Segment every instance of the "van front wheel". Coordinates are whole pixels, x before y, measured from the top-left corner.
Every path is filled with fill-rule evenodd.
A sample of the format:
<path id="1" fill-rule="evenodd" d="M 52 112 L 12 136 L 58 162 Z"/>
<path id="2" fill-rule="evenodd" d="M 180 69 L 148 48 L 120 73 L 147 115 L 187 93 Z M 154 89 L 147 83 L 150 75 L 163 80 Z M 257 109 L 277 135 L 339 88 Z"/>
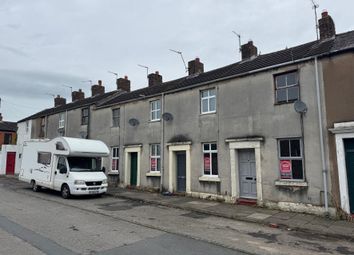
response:
<path id="1" fill-rule="evenodd" d="M 31 182 L 32 189 L 34 192 L 38 192 L 41 188 L 40 185 L 39 187 L 33 179 Z"/>
<path id="2" fill-rule="evenodd" d="M 68 185 L 66 184 L 64 184 L 61 189 L 61 194 L 64 199 L 68 199 L 70 196 L 70 189 Z"/>

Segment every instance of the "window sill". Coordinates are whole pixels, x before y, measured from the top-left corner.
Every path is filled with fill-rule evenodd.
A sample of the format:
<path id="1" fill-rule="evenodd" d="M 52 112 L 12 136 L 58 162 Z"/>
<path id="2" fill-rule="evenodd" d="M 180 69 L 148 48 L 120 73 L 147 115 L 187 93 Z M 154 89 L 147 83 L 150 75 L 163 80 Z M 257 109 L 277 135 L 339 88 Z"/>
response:
<path id="1" fill-rule="evenodd" d="M 161 177 L 161 172 L 150 172 L 146 173 L 146 176 L 149 177 Z"/>
<path id="2" fill-rule="evenodd" d="M 204 182 L 221 182 L 220 178 L 216 176 L 204 176 L 206 175 L 199 177 L 199 181 Z"/>
<path id="3" fill-rule="evenodd" d="M 213 112 L 208 112 L 200 113 L 200 117 L 201 116 L 209 115 L 216 114 L 216 111 L 211 111 Z"/>
<path id="4" fill-rule="evenodd" d="M 106 174 L 111 175 L 119 175 L 119 172 L 117 171 L 110 171 Z"/>
<path id="5" fill-rule="evenodd" d="M 298 100 L 299 100 L 298 98 L 297 100 L 293 100 L 285 102 L 275 102 L 274 104 L 275 106 L 280 105 L 292 104 Z"/>
<path id="6" fill-rule="evenodd" d="M 155 120 L 149 120 L 149 124 L 150 123 L 160 122 L 161 120 L 162 119 L 157 119 Z"/>
<path id="7" fill-rule="evenodd" d="M 279 180 L 275 181 L 275 183 L 276 186 L 285 187 L 296 187 L 303 188 L 308 187 L 308 183 L 305 181 L 299 180 L 301 181 L 287 180 Z"/>

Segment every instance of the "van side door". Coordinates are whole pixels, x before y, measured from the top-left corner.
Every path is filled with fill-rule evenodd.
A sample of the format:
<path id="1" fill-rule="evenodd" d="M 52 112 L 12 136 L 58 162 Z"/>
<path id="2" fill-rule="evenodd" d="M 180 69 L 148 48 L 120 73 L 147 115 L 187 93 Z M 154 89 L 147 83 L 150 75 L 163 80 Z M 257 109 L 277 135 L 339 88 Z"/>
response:
<path id="1" fill-rule="evenodd" d="M 68 178 L 67 178 L 69 171 L 69 170 L 66 157 L 60 156 L 59 155 L 57 162 L 56 168 L 54 172 L 54 189 L 56 190 L 60 190 L 63 183 L 65 183 Z"/>

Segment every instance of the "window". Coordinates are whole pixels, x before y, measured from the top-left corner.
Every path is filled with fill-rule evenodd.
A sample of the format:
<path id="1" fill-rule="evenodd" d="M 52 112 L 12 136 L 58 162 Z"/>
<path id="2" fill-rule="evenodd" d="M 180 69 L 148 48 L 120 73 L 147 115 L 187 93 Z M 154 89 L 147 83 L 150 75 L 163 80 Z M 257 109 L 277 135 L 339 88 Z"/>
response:
<path id="1" fill-rule="evenodd" d="M 111 170 L 114 171 L 118 171 L 119 169 L 119 147 L 112 147 L 112 161 Z"/>
<path id="2" fill-rule="evenodd" d="M 40 138 L 44 138 L 45 134 L 45 117 L 41 117 L 40 122 L 40 131 L 39 136 Z"/>
<path id="3" fill-rule="evenodd" d="M 12 134 L 6 133 L 4 135 L 4 143 L 2 143 L 6 145 L 7 144 L 12 144 Z"/>
<path id="4" fill-rule="evenodd" d="M 215 143 L 207 143 L 203 144 L 203 155 L 204 171 L 204 175 L 208 175 L 217 176 L 218 174 L 218 167 L 217 148 L 217 144 Z"/>
<path id="5" fill-rule="evenodd" d="M 113 127 L 119 127 L 120 117 L 120 110 L 119 108 L 117 109 L 112 109 L 112 123 Z"/>
<path id="6" fill-rule="evenodd" d="M 83 108 L 82 110 L 81 121 L 81 125 L 88 125 L 89 119 L 89 109 L 87 108 Z"/>
<path id="7" fill-rule="evenodd" d="M 151 144 L 150 147 L 150 171 L 155 172 L 160 171 L 161 169 L 161 159 L 160 144 Z"/>
<path id="8" fill-rule="evenodd" d="M 150 119 L 151 121 L 155 121 L 160 120 L 161 109 L 160 100 L 154 100 L 156 101 L 151 101 L 150 104 Z"/>
<path id="9" fill-rule="evenodd" d="M 64 113 L 60 113 L 59 116 L 59 123 L 58 128 L 60 129 L 65 127 L 65 114 Z"/>
<path id="10" fill-rule="evenodd" d="M 216 112 L 216 94 L 215 89 L 211 89 L 207 90 L 201 91 L 201 112 L 202 114 L 207 113 L 212 113 Z"/>
<path id="11" fill-rule="evenodd" d="M 57 169 L 67 169 L 66 160 L 64 157 L 59 157 L 57 167 Z"/>
<path id="12" fill-rule="evenodd" d="M 298 74 L 296 71 L 292 72 L 291 72 L 275 76 L 275 99 L 276 103 L 287 103 L 295 101 L 299 99 L 299 89 Z"/>
<path id="13" fill-rule="evenodd" d="M 279 159 L 280 177 L 282 179 L 288 179 L 303 180 L 303 159 L 301 146 L 301 139 L 280 139 L 278 142 Z"/>
<path id="14" fill-rule="evenodd" d="M 51 153 L 49 152 L 38 152 L 37 157 L 37 163 L 43 164 L 45 165 L 49 165 L 51 162 Z"/>

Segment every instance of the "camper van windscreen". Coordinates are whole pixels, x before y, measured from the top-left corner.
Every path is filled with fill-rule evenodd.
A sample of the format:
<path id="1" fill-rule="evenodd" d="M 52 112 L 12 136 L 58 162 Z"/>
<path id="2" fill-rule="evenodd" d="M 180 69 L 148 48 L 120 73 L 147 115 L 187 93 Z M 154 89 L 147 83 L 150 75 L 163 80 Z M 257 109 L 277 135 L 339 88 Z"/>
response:
<path id="1" fill-rule="evenodd" d="M 99 158 L 87 157 L 68 157 L 68 161 L 70 169 L 70 171 L 75 172 L 82 172 L 93 171 L 93 172 L 97 171 L 101 171 L 100 167 L 101 163 Z"/>

